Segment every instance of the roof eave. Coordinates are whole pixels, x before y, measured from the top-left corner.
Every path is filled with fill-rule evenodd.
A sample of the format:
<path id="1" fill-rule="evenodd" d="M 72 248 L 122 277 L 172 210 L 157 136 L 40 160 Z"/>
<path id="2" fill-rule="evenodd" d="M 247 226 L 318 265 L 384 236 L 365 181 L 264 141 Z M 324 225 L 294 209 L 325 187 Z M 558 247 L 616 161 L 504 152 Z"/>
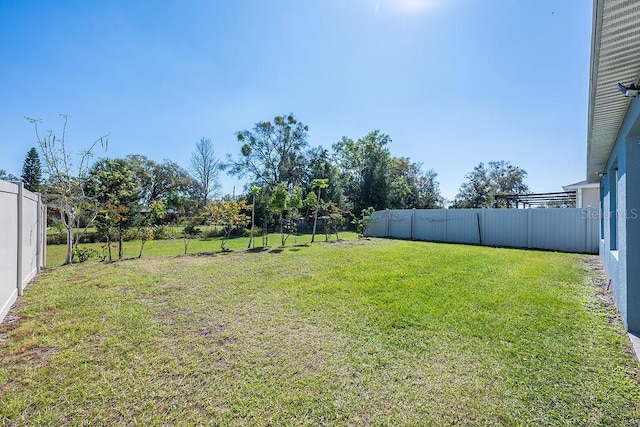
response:
<path id="1" fill-rule="evenodd" d="M 589 86 L 588 124 L 587 137 L 587 163 L 586 178 L 588 183 L 596 182 L 600 179 L 597 173 L 602 171 L 596 169 L 592 156 L 592 137 L 594 113 L 595 104 L 597 68 L 599 63 L 600 45 L 602 30 L 602 19 L 604 7 L 604 0 L 594 0 L 592 30 L 591 57 L 590 67 Z"/>

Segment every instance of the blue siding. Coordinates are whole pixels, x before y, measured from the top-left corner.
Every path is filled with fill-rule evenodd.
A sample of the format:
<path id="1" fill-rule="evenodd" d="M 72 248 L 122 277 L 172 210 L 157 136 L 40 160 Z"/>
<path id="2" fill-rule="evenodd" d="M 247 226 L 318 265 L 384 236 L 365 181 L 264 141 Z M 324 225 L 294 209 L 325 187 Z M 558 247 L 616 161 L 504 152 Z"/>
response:
<path id="1" fill-rule="evenodd" d="M 619 130 L 617 139 L 606 166 L 605 175 L 601 181 L 601 213 L 603 217 L 601 234 L 600 255 L 605 267 L 606 274 L 611 281 L 615 302 L 625 325 L 630 332 L 640 332 L 640 221 L 638 217 L 640 211 L 640 102 L 636 98 L 631 104 Z"/>

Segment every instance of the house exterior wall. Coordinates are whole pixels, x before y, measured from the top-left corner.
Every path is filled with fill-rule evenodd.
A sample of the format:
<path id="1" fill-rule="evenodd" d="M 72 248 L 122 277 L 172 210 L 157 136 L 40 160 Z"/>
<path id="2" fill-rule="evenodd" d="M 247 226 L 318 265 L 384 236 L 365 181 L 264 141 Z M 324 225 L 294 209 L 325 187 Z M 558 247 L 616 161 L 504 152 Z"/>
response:
<path id="1" fill-rule="evenodd" d="M 610 154 L 601 182 L 601 228 L 600 255 L 607 275 L 610 280 L 616 304 L 625 325 L 630 332 L 640 332 L 640 195 L 638 191 L 631 191 L 631 189 L 640 188 L 640 104 L 637 99 L 631 103 L 619 130 L 615 145 Z"/>
<path id="2" fill-rule="evenodd" d="M 580 208 L 585 207 L 595 207 L 593 208 L 599 207 L 600 201 L 599 188 L 585 188 L 581 190 L 582 194 L 581 205 L 576 207 Z"/>

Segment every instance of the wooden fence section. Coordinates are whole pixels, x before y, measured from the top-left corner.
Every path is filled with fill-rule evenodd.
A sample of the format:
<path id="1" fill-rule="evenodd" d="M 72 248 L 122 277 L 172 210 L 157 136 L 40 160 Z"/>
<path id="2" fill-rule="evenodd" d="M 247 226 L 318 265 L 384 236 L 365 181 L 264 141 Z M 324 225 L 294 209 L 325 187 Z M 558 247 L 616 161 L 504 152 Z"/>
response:
<path id="1" fill-rule="evenodd" d="M 0 322 L 3 320 L 11 306 L 24 290 L 32 279 L 45 266 L 46 252 L 46 206 L 42 203 L 40 194 L 31 192 L 23 188 L 22 183 L 17 184 L 0 181 Z"/>
<path id="2" fill-rule="evenodd" d="M 598 254 L 598 246 L 599 216 L 596 208 L 559 208 L 555 209 L 449 209 L 427 210 L 392 210 L 378 211 L 374 213 L 365 233 L 366 236 L 399 238 L 430 241 L 551 250 L 567 252 Z"/>

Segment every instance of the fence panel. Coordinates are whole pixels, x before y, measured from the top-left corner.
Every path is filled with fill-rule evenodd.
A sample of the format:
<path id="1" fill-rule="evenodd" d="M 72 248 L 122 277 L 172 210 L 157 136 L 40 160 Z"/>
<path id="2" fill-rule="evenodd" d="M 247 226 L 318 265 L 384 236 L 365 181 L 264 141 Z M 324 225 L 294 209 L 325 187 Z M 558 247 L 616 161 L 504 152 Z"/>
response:
<path id="1" fill-rule="evenodd" d="M 39 217 L 38 210 L 38 195 L 25 190 L 23 196 L 22 223 L 22 283 L 23 289 L 27 286 L 30 281 L 38 272 L 38 221 Z"/>
<path id="2" fill-rule="evenodd" d="M 45 264 L 46 220 L 46 207 L 42 205 L 39 194 L 35 194 L 25 190 L 21 184 L 16 184 L 0 181 L 0 238 L 0 322 L 3 320 L 11 306 L 22 293 L 24 288 Z"/>
<path id="3" fill-rule="evenodd" d="M 18 243 L 17 226 L 18 221 L 17 210 L 18 191 L 17 186 L 4 181 L 0 181 L 0 224 L 3 224 L 0 228 L 0 270 L 3 274 L 0 274 L 0 322 L 5 317 L 9 309 L 18 296 L 18 289 L 16 284 L 18 273 L 18 263 L 17 247 Z"/>
<path id="4" fill-rule="evenodd" d="M 413 235 L 413 210 L 391 210 L 388 212 L 389 224 L 389 234 L 394 237 L 406 239 L 411 239 Z"/>
<path id="5" fill-rule="evenodd" d="M 589 221 L 585 214 L 588 209 L 535 209 L 532 214 L 532 246 L 537 248 L 557 250 L 567 252 L 590 252 L 594 246 L 593 242 L 587 242 L 587 231 L 589 228 Z M 591 238 L 597 242 L 597 233 Z"/>
<path id="6" fill-rule="evenodd" d="M 481 209 L 462 209 L 452 210 L 447 210 L 446 233 L 446 237 L 445 241 L 455 243 L 479 244 L 481 233 Z"/>
<path id="7" fill-rule="evenodd" d="M 388 211 L 377 211 L 372 214 L 370 222 L 367 225 L 364 235 L 370 237 L 388 237 Z"/>
<path id="8" fill-rule="evenodd" d="M 529 247 L 528 218 L 530 210 L 495 209 L 483 210 L 484 218 L 482 225 L 482 244 L 489 245 L 498 246 L 519 247 L 524 248 Z"/>
<path id="9" fill-rule="evenodd" d="M 416 210 L 414 220 L 414 238 L 418 240 L 435 241 L 446 241 L 446 232 L 447 210 Z"/>
<path id="10" fill-rule="evenodd" d="M 554 250 L 566 252 L 591 253 L 598 253 L 598 232 L 599 228 L 598 209 L 593 208 L 577 209 L 563 209 L 463 209 L 441 210 L 388 210 L 375 212 L 364 235 L 375 237 L 389 237 L 458 243 Z"/>

